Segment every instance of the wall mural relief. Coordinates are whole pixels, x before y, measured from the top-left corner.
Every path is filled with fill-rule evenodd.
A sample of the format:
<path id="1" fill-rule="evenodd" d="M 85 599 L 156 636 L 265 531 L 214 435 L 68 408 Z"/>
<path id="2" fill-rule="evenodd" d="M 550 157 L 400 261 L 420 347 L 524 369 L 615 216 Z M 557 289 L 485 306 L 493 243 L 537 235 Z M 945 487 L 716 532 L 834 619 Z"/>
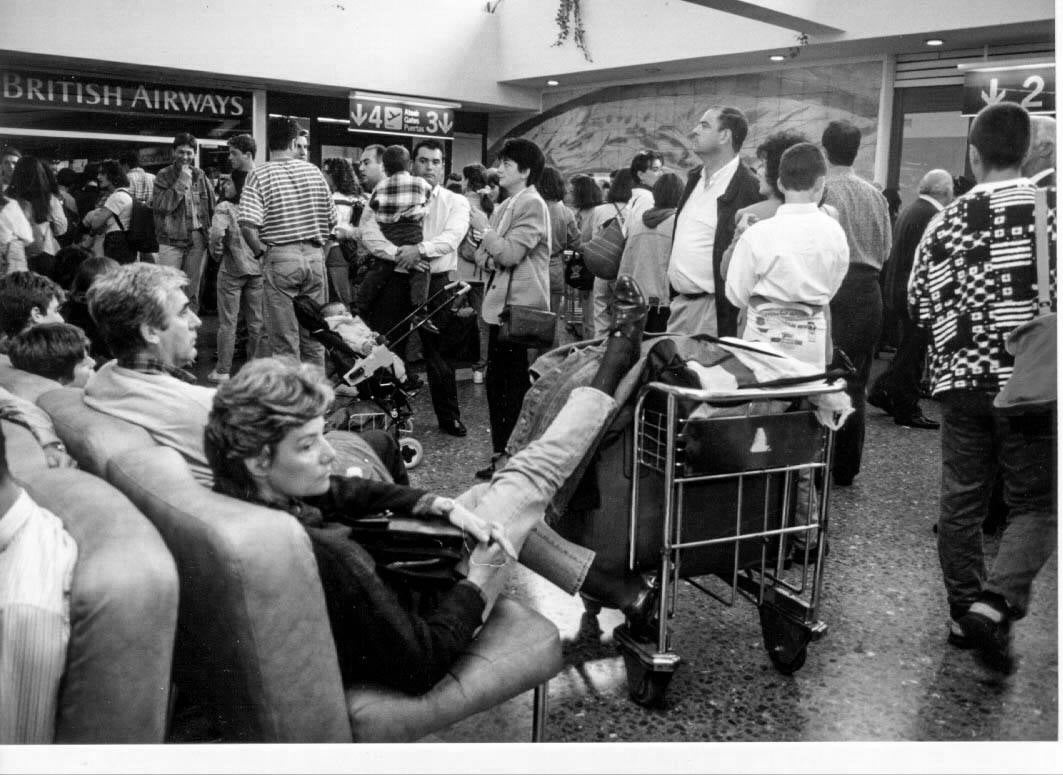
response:
<path id="1" fill-rule="evenodd" d="M 800 130 L 817 143 L 828 121 L 847 118 L 860 128 L 864 138 L 854 169 L 869 180 L 873 172 L 882 72 L 881 60 L 849 64 L 816 66 L 736 75 L 614 87 L 593 91 L 562 103 L 511 129 L 506 136 L 533 139 L 545 152 L 548 164 L 557 167 L 566 177 L 580 172 L 599 175 L 627 165 L 637 151 L 651 148 L 661 152 L 669 169 L 684 172 L 700 163 L 690 149 L 688 134 L 706 108 L 714 104 L 732 105 L 745 112 L 751 127 L 742 152 L 746 160 L 753 158 L 756 146 L 772 133 L 784 128 Z M 501 144 L 500 140 L 489 151 L 489 159 Z"/>

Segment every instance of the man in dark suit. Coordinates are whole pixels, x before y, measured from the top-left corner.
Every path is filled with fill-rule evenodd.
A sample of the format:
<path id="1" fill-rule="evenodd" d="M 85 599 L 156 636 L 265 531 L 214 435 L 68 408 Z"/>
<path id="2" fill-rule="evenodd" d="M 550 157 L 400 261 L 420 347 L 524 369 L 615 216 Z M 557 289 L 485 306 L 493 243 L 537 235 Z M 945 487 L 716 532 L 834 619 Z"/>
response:
<path id="1" fill-rule="evenodd" d="M 736 108 L 714 106 L 706 110 L 691 133 L 694 151 L 703 162 L 689 173 L 686 188 L 679 204 L 668 274 L 673 293 L 668 333 L 737 336 L 737 309 L 725 298 L 721 270 L 722 256 L 734 237 L 736 211 L 762 199 L 756 175 L 740 162 L 739 152 L 748 132 L 748 123 L 743 113 Z"/>
<path id="2" fill-rule="evenodd" d="M 901 212 L 895 227 L 893 244 L 885 269 L 885 307 L 899 319 L 902 331 L 900 343 L 891 365 L 874 383 L 868 397 L 868 402 L 892 415 L 896 424 L 910 428 L 937 429 L 939 424 L 925 416 L 919 406 L 919 388 L 927 345 L 927 333 L 913 324 L 907 308 L 907 287 L 916 250 L 930 220 L 954 199 L 952 177 L 946 170 L 936 169 L 925 174 L 918 186 L 919 198 Z"/>

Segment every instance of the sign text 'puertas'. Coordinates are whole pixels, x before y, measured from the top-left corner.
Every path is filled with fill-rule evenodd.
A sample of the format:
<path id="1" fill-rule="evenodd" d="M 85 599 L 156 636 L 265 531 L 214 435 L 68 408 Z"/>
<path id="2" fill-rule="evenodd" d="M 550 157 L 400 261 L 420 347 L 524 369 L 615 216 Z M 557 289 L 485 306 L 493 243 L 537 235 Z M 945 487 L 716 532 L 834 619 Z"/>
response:
<path id="1" fill-rule="evenodd" d="M 378 100 L 352 95 L 350 99 L 350 131 L 435 137 L 447 139 L 451 138 L 454 124 L 453 113 L 450 109 L 388 100 Z"/>

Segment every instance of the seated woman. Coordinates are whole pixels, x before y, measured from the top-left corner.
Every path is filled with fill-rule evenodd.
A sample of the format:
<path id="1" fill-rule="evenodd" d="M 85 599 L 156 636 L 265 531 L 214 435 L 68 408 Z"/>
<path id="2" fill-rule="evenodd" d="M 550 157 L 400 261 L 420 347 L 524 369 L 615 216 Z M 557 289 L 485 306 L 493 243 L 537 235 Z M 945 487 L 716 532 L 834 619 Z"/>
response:
<path id="1" fill-rule="evenodd" d="M 428 691 L 451 667 L 483 623 L 504 585 L 512 566 L 506 554 L 521 555 L 523 562 L 558 584 L 551 571 L 565 568 L 569 552 L 582 552 L 556 536 L 541 553 L 552 555 L 533 566 L 522 553 L 529 536 L 542 527 L 544 511 L 559 487 L 575 469 L 617 407 L 611 395 L 637 357 L 646 313 L 646 302 L 631 278 L 619 278 L 614 318 L 604 356 L 591 385 L 573 390 L 565 405 L 544 432 L 501 467 L 490 483 L 476 485 L 453 501 L 416 489 L 393 484 L 329 475 L 334 452 L 322 435 L 325 411 L 333 394 L 318 372 L 309 367 L 270 359 L 253 361 L 217 390 L 204 439 L 218 492 L 284 510 L 296 516 L 307 531 L 315 553 L 344 681 L 374 680 L 414 694 Z M 422 517 L 446 517 L 478 542 L 468 557 L 464 578 L 436 594 L 414 595 L 392 576 L 379 574 L 371 556 L 349 537 L 354 522 L 386 509 Z M 592 589 L 595 594 L 610 595 L 630 612 L 649 610 L 652 596 L 646 590 L 615 585 Z M 581 583 L 595 585 L 585 568 Z"/>

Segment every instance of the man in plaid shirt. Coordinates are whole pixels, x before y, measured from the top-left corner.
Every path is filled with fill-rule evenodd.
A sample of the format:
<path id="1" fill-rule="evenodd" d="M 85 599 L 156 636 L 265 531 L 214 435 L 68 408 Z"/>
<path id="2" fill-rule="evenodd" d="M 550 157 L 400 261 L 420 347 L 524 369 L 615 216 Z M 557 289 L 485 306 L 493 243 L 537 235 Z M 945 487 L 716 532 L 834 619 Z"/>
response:
<path id="1" fill-rule="evenodd" d="M 424 179 L 410 175 L 410 154 L 404 146 L 392 145 L 385 149 L 382 160 L 386 177 L 377 184 L 368 203 L 384 237 L 396 246 L 417 245 L 423 240 L 422 224 L 427 211 L 427 203 L 433 188 Z M 415 309 L 428 301 L 429 287 L 429 271 L 413 271 L 410 276 L 410 302 Z M 367 298 L 374 298 L 390 278 L 390 272 L 375 272 L 371 276 L 374 285 L 367 289 Z M 414 321 L 430 333 L 439 334 L 439 329 L 429 320 L 418 314 Z M 395 268 L 393 263 L 385 262 L 385 267 Z"/>
<path id="2" fill-rule="evenodd" d="M 1030 139 L 1030 118 L 1024 109 L 1014 103 L 998 103 L 980 111 L 969 132 L 969 157 L 978 185 L 945 208 L 929 223 L 916 255 L 907 295 L 913 322 L 930 333 L 932 392 L 942 403 L 942 469 L 938 548 L 950 610 L 949 644 L 975 649 L 983 664 L 1007 674 L 1016 668 L 1011 646 L 1011 622 L 1026 615 L 1032 582 L 1056 546 L 1055 423 L 1054 413 L 1003 416 L 994 412 L 993 401 L 1012 373 L 1014 360 L 1004 347 L 1008 334 L 1037 315 L 1035 185 L 1020 170 Z M 981 530 L 997 470 L 1002 472 L 1009 515 L 992 568 L 986 573 Z M 1055 264 L 1055 191 L 1050 190 L 1046 229 L 1050 264 Z"/>

